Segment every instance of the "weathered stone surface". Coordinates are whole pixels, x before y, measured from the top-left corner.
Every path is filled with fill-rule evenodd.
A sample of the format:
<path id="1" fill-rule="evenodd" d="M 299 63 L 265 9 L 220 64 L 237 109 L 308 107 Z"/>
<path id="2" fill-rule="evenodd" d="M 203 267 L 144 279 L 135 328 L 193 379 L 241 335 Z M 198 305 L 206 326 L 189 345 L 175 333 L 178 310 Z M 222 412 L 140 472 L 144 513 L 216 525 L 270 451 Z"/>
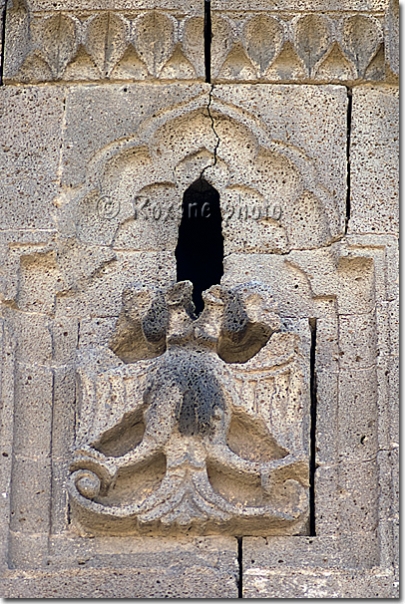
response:
<path id="1" fill-rule="evenodd" d="M 237 86 L 214 86 L 213 99 L 234 105 L 240 110 L 250 113 L 263 124 L 265 131 L 269 132 L 273 141 L 282 141 L 288 150 L 289 145 L 297 146 L 301 153 L 300 159 L 287 151 L 284 163 L 281 157 L 273 159 L 275 182 L 269 182 L 269 191 L 263 189 L 264 205 L 269 205 L 274 212 L 279 205 L 281 212 L 281 223 L 285 222 L 286 235 L 294 248 L 314 248 L 322 244 L 319 238 L 324 238 L 325 242 L 341 234 L 344 229 L 346 162 L 343 152 L 346 135 L 345 115 L 347 104 L 346 90 L 342 87 L 278 86 Z M 246 153 L 252 154 L 252 147 L 248 147 L 250 141 L 240 142 L 237 149 L 227 149 L 230 136 L 221 120 L 216 121 L 214 113 L 214 127 L 219 139 L 218 154 L 221 158 L 222 148 L 233 155 L 233 160 L 243 162 L 244 158 L 240 151 L 242 143 Z M 245 166 L 239 173 L 240 189 L 234 191 L 245 201 L 245 188 L 249 177 L 257 179 L 261 176 Z M 328 194 L 324 196 L 316 186 L 317 181 L 321 183 Z M 253 191 L 246 191 L 251 206 L 255 205 L 250 201 Z M 282 153 L 281 147 L 276 144 L 273 151 Z M 261 239 L 254 233 L 257 248 Z M 267 232 L 262 235 L 267 242 L 270 236 Z M 269 252 L 273 251 L 263 246 L 260 251 Z M 259 154 L 253 163 L 261 159 Z M 242 233 L 247 225 L 241 225 Z M 264 164 L 262 170 L 269 170 Z M 330 144 L 333 139 L 333 152 Z M 216 109 L 213 101 L 212 110 Z"/>
<path id="2" fill-rule="evenodd" d="M 387 233 L 396 234 L 398 230 L 398 188 L 399 174 L 398 87 L 378 87 L 374 88 L 356 87 L 353 92 L 352 128 L 350 151 L 351 175 L 351 212 L 348 230 L 352 233 Z"/>
<path id="3" fill-rule="evenodd" d="M 5 0 L 0 0 L 0 30 L 2 33 L 3 29 L 4 13 Z M 2 70 L 2 62 L 3 54 L 2 50 L 3 42 L 3 37 L 2 35 L 0 42 L 0 67 Z"/>
<path id="4" fill-rule="evenodd" d="M 132 2 L 107 2 L 102 6 L 87 2 L 71 2 L 64 4 L 46 2 L 31 2 L 25 5 L 16 0 L 10 3 L 7 17 L 5 75 L 6 81 L 35 82 L 62 80 L 68 81 L 109 80 L 149 80 L 158 78 L 170 80 L 205 80 L 203 29 L 203 3 L 169 3 L 157 5 L 153 2 L 136 3 Z"/>
<path id="5" fill-rule="evenodd" d="M 245 572 L 244 579 L 244 598 L 251 598 L 382 598 L 398 598 L 398 583 L 391 569 L 382 569 L 377 568 L 369 571 L 361 571 L 327 570 L 314 568 L 302 570 L 297 570 L 293 568 L 286 568 L 282 570 L 252 569 Z"/>
<path id="6" fill-rule="evenodd" d="M 148 122 L 154 115 L 163 115 L 167 112 L 171 112 L 178 103 L 189 101 L 205 92 L 208 100 L 209 85 L 194 85 L 176 84 L 159 87 L 132 85 L 88 86 L 72 87 L 67 95 L 66 116 L 67 121 L 63 159 L 63 184 L 67 186 L 76 186 L 84 179 L 89 162 L 98 151 L 117 140 L 132 136 L 137 132 L 144 121 Z M 93 118 L 97 114 L 97 121 Z"/>
<path id="7" fill-rule="evenodd" d="M 120 251 L 175 251 L 181 212 L 181 200 L 185 189 L 202 175 L 220 193 L 226 253 L 238 251 L 283 253 L 292 248 L 312 248 L 329 243 L 342 234 L 344 227 L 346 160 L 342 145 L 346 135 L 346 121 L 343 114 L 347 105 L 346 90 L 334 87 L 316 90 L 281 87 L 273 91 L 249 87 L 230 93 L 224 88 L 216 87 L 211 98 L 207 86 L 184 86 L 182 91 L 188 101 L 168 112 L 168 104 L 178 98 L 179 88 L 172 85 L 158 89 L 127 85 L 124 92 L 122 87 L 86 88 L 67 96 L 67 123 L 74 124 L 86 105 L 93 108 L 88 118 L 82 121 L 81 131 L 67 126 L 63 156 L 64 184 L 81 186 L 70 193 L 67 189 L 55 203 L 59 208 L 58 223 L 63 233 L 71 238 L 75 232 L 86 245 L 109 245 Z M 288 103 L 293 113 L 302 102 L 308 103 L 308 120 L 304 127 L 302 117 L 296 125 L 283 118 L 282 104 Z M 328 120 L 314 121 L 319 103 L 328 108 Z M 112 103 L 119 109 L 116 123 L 105 110 Z M 145 122 L 139 127 L 141 117 L 133 118 L 133 103 L 141 110 Z M 114 137 L 120 139 L 138 128 L 137 135 L 121 142 L 113 142 Z M 329 143 L 331 137 L 342 152 L 331 154 Z M 96 107 L 102 114 L 97 125 L 91 116 Z M 92 158 L 86 175 L 82 158 Z M 257 118 L 263 121 L 259 128 Z"/>
<path id="8" fill-rule="evenodd" d="M 2 94 L 4 176 L 0 189 L 1 392 L 0 541 L 1 593 L 9 597 L 236 597 L 242 587 L 244 597 L 396 597 L 398 559 L 398 335 L 397 147 L 398 4 L 391 0 L 323 0 L 249 4 L 212 0 L 211 84 L 205 83 L 203 2 L 104 0 L 96 6 L 87 0 L 8 0 L 4 85 Z M 198 211 L 192 197 L 210 189 L 218 200 L 219 274 L 204 288 L 204 311 L 196 318 L 182 271 L 180 246 L 186 216 Z M 213 238 L 208 237 L 199 246 L 211 253 Z"/>
<path id="9" fill-rule="evenodd" d="M 387 41 L 386 45 L 387 49 L 387 59 L 392 72 L 398 76 L 399 74 L 399 41 L 400 11 L 399 0 L 390 0 L 389 4 L 388 13 L 386 19 L 386 31 Z"/>
<path id="10" fill-rule="evenodd" d="M 369 461 L 364 461 L 360 463 L 349 463 L 331 466 L 323 465 L 317 468 L 315 478 L 317 501 L 315 512 L 316 516 L 316 526 L 319 535 L 338 535 L 342 536 L 359 532 L 371 532 L 375 530 L 378 523 L 378 488 L 377 483 L 378 469 L 376 459 Z"/>
<path id="11" fill-rule="evenodd" d="M 136 541 L 132 540 L 126 558 L 112 553 L 114 544 L 106 542 L 104 546 L 109 555 L 94 561 L 90 553 L 78 554 L 75 561 L 75 567 L 53 572 L 48 569 L 42 571 L 8 572 L 4 575 L 0 588 L 2 597 L 60 598 L 125 598 L 129 597 L 140 598 L 238 598 L 237 582 L 239 573 L 237 561 L 237 540 L 233 538 L 216 537 L 214 540 L 206 537 L 193 540 L 163 540 L 144 539 Z"/>
<path id="12" fill-rule="evenodd" d="M 122 538 L 118 541 L 110 538 L 98 538 L 87 540 L 67 540 L 63 537 L 54 539 L 43 570 L 16 572 L 7 571 L 3 576 L 0 589 L 2 597 L 43 597 L 77 597 L 84 594 L 92 598 L 109 596 L 114 598 L 127 596 L 136 597 L 214 597 L 236 598 L 239 571 L 237 560 L 237 539 L 230 537 L 217 537 L 210 537 L 169 539 L 165 538 Z M 64 570 L 50 571 L 63 560 Z"/>
<path id="13" fill-rule="evenodd" d="M 0 118 L 3 125 L 0 150 L 0 161 L 3 167 L 3 174 L 0 185 L 0 224 L 2 229 L 44 229 L 54 227 L 52 201 L 58 192 L 60 148 L 62 141 L 63 103 L 65 95 L 64 91 L 56 87 L 50 88 L 20 87 L 6 87 L 1 90 L 0 101 Z"/>
<path id="14" fill-rule="evenodd" d="M 370 568 L 378 564 L 378 554 L 376 557 L 376 546 L 377 536 L 373 533 L 357 533 L 343 539 L 339 537 L 332 536 L 260 537 L 243 537 L 243 567 L 247 573 L 262 569 L 271 569 L 283 572 L 285 567 L 304 570 L 309 568 L 340 569 L 347 569 Z"/>
<path id="15" fill-rule="evenodd" d="M 355 0 L 354 2 L 351 0 L 312 0 L 308 2 L 304 0 L 278 0 L 276 9 L 280 11 L 291 10 L 298 12 L 302 12 L 309 9 L 324 11 L 340 11 L 344 12 L 349 10 L 354 11 L 384 11 L 388 4 L 388 0 Z M 222 11 L 231 10 L 252 11 L 252 6 L 249 0 L 242 0 L 242 3 L 235 0 L 211 0 L 213 10 L 220 10 Z M 269 4 L 267 0 L 261 0 L 255 3 L 254 11 L 269 11 Z"/>

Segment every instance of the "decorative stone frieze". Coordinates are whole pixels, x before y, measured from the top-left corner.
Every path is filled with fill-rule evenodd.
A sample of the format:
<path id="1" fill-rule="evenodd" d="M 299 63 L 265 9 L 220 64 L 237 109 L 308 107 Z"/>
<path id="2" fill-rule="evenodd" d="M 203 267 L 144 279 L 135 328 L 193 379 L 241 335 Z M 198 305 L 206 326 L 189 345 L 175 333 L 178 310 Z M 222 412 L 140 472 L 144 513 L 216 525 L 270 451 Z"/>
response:
<path id="1" fill-rule="evenodd" d="M 183 5 L 169 7 L 127 6 L 114 6 L 114 10 L 95 11 L 85 3 L 74 11 L 74 6 L 61 7 L 56 13 L 54 8 L 38 3 L 27 6 L 20 0 L 13 0 L 7 24 L 5 79 L 16 82 L 120 80 L 124 81 L 163 80 L 205 80 L 204 27 L 203 3 L 185 9 Z M 242 7 L 238 4 L 212 2 L 211 76 L 214 82 L 240 81 L 281 82 L 350 83 L 391 80 L 398 72 L 395 45 L 396 7 L 355 5 L 342 13 L 332 5 L 317 9 L 293 11 L 293 7 Z"/>
<path id="2" fill-rule="evenodd" d="M 135 6 L 128 10 L 114 10 L 94 11 L 88 6 L 78 11 L 66 6 L 63 10 L 55 12 L 53 8 L 43 11 L 38 6 L 28 7 L 21 1 L 15 0 L 9 14 L 7 26 L 7 56 L 5 60 L 5 79 L 11 81 L 29 82 L 64 81 L 134 80 L 205 80 L 204 51 L 204 22 L 201 10 L 196 7 L 192 10 L 181 8 L 169 10 L 133 10 L 144 8 Z"/>
<path id="3" fill-rule="evenodd" d="M 354 12 L 343 16 L 334 12 L 289 13 L 280 11 L 240 12 L 236 10 L 214 11 L 212 55 L 213 59 L 212 76 L 214 82 L 239 81 L 287 82 L 336 82 L 377 81 L 386 79 L 384 43 L 384 15 Z"/>

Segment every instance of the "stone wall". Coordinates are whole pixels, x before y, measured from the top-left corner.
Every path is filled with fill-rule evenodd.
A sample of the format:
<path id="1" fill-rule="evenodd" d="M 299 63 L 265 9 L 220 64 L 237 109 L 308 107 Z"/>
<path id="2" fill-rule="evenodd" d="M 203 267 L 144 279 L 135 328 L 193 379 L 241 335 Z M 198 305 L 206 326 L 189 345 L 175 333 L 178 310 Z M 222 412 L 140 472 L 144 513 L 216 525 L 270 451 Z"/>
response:
<path id="1" fill-rule="evenodd" d="M 1 374 L 0 557 L 2 598 L 246 597 L 398 598 L 398 293 L 398 88 L 399 6 L 395 0 L 238 1 L 128 0 L 0 0 L 1 47 L 0 224 Z M 197 186 L 202 196 L 208 189 L 219 197 L 223 249 L 221 285 L 214 280 L 203 294 L 204 311 L 195 315 L 191 285 L 179 278 L 180 233 L 186 212 L 183 196 Z M 210 259 L 210 238 L 199 243 Z"/>

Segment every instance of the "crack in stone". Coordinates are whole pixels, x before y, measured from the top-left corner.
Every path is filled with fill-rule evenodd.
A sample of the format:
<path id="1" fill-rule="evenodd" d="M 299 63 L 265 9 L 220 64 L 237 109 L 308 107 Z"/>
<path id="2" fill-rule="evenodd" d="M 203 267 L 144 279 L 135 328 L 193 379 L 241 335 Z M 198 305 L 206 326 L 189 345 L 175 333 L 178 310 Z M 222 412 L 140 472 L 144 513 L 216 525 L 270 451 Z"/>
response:
<path id="1" fill-rule="evenodd" d="M 5 0 L 2 12 L 2 25 L 0 34 L 1 36 L 1 40 L 0 44 L 1 44 L 0 67 L 0 86 L 4 86 L 3 77 L 4 72 L 5 50 L 6 26 L 6 20 L 7 8 L 8 0 Z"/>
<path id="2" fill-rule="evenodd" d="M 217 163 L 218 158 L 217 153 L 219 146 L 220 142 L 220 138 L 215 128 L 215 121 L 213 116 L 211 112 L 212 98 L 213 93 L 215 84 L 211 84 L 211 87 L 209 93 L 209 98 L 207 106 L 207 110 L 211 123 L 211 127 L 213 132 L 216 139 L 216 143 L 214 148 L 213 157 L 214 155 L 214 160 L 212 164 L 204 167 L 200 174 L 200 178 L 202 179 L 204 178 L 204 174 L 207 169 L 215 167 Z"/>

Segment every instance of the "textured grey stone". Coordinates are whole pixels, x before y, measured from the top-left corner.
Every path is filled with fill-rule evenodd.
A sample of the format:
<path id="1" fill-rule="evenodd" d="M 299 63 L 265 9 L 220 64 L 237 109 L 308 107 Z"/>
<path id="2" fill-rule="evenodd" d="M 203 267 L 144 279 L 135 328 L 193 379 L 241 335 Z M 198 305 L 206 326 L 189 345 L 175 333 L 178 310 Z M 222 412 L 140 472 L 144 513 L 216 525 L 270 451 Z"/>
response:
<path id="1" fill-rule="evenodd" d="M 237 538 L 224 538 L 217 526 L 212 537 L 178 537 L 183 529 L 175 527 L 171 538 L 135 537 L 127 525 L 120 536 L 94 536 L 67 497 L 73 452 L 78 443 L 110 443 L 103 435 L 111 429 L 114 443 L 122 444 L 126 413 L 142 389 L 142 378 L 134 379 L 135 364 L 122 364 L 109 345 L 124 359 L 140 333 L 158 353 L 163 343 L 149 308 L 137 318 L 128 305 L 121 310 L 122 295 L 132 284 L 165 289 L 176 282 L 176 249 L 183 194 L 202 174 L 220 194 L 225 250 L 223 288 L 261 280 L 279 305 L 281 333 L 272 335 L 271 358 L 279 363 L 270 377 L 262 354 L 254 362 L 226 357 L 233 333 L 213 293 L 206 336 L 211 343 L 226 331 L 227 345 L 217 347 L 227 359 L 227 395 L 236 390 L 234 414 L 259 413 L 285 449 L 301 438 L 306 458 L 311 419 L 308 412 L 311 350 L 315 355 L 316 408 L 315 537 L 302 536 L 309 531 L 307 518 L 288 535 L 269 537 L 266 525 L 254 529 L 267 538 L 242 538 L 244 597 L 396 597 L 398 556 L 398 244 L 396 236 L 397 170 L 397 4 L 390 0 L 322 0 L 251 4 L 213 0 L 212 86 L 203 83 L 202 2 L 135 3 L 131 0 L 105 0 L 96 8 L 86 0 L 9 2 L 6 42 L 6 85 L 1 91 L 3 134 L 1 138 L 4 170 L 0 207 L 1 373 L 0 561 L 3 597 L 238 597 Z M 351 219 L 345 236 L 347 181 L 347 90 L 354 82 L 351 146 Z M 262 440 L 250 427 L 230 434 L 226 445 L 241 456 Z M 257 487 L 223 471 L 215 487 L 242 499 Z M 159 413 L 153 414 L 148 428 L 169 425 L 171 402 L 159 385 Z M 177 436 L 174 456 L 191 452 L 190 443 Z M 285 385 L 306 409 L 292 409 Z M 177 316 L 170 324 L 170 333 L 189 324 Z M 147 200 L 152 214 L 141 220 L 140 202 Z M 232 535 L 246 533 L 236 522 L 225 529 Z M 252 326 L 263 322 L 264 310 L 252 314 Z M 131 480 L 120 496 L 131 498 L 135 486 Z M 160 211 L 173 207 L 173 217 L 161 221 Z M 261 343 L 260 328 L 247 348 Z M 301 360 L 292 367 L 286 353 Z M 207 529 L 197 524 L 193 529 L 198 536 Z M 227 216 L 236 207 L 237 222 Z M 310 338 L 316 322 L 316 343 Z"/>
<path id="2" fill-rule="evenodd" d="M 131 539 L 129 556 L 126 563 L 114 567 L 114 556 L 107 557 L 107 569 L 101 558 L 102 568 L 92 567 L 92 554 L 78 554 L 75 563 L 76 567 L 50 572 L 49 567 L 45 570 L 30 572 L 7 572 L 3 577 L 1 592 L 2 597 L 23 597 L 114 598 L 134 597 L 139 598 L 151 597 L 204 598 L 237 598 L 238 590 L 237 539 L 217 537 L 192 540 L 157 540 L 149 539 L 137 540 Z M 114 544 L 107 541 L 105 546 L 109 552 L 113 552 Z"/>
<path id="3" fill-rule="evenodd" d="M 3 174 L 0 185 L 0 224 L 2 229 L 41 229 L 54 227 L 52 199 L 57 195 L 60 148 L 62 141 L 63 103 L 66 92 L 55 87 L 51 88 L 21 87 L 6 86 L 1 90 L 0 101 L 0 118 L 3 125 L 0 152 L 0 161 L 3 167 Z"/>
<path id="4" fill-rule="evenodd" d="M 4 12 L 5 0 L 0 0 L 0 32 L 4 31 L 3 30 L 3 22 Z M 3 54 L 2 49 L 3 41 L 3 37 L 1 37 L 0 44 L 0 66 L 2 69 L 2 62 Z"/>
<path id="5" fill-rule="evenodd" d="M 75 186 L 85 177 L 87 163 L 97 151 L 118 139 L 133 135 L 141 123 L 154 115 L 169 109 L 179 101 L 183 102 L 209 90 L 209 85 L 183 85 L 175 84 L 158 87 L 133 85 L 88 86 L 72 87 L 67 95 L 66 116 L 66 130 L 63 157 L 63 184 L 70 186 Z M 97 121 L 93 118 L 97 115 Z"/>
<path id="6" fill-rule="evenodd" d="M 349 233 L 387 233 L 396 234 L 398 230 L 398 192 L 399 170 L 398 87 L 382 86 L 384 87 L 356 87 L 353 92 L 352 129 L 350 150 L 351 166 L 351 212 L 349 226 Z"/>
<path id="7" fill-rule="evenodd" d="M 301 570 L 293 568 L 286 568 L 282 570 L 252 569 L 246 572 L 244 576 L 244 598 L 251 598 L 389 598 L 398 598 L 398 583 L 391 569 L 382 569 L 377 568 L 369 571 L 339 570 L 327 570 L 314 568 Z"/>
<path id="8" fill-rule="evenodd" d="M 398 36 L 395 26 L 395 13 L 386 9 L 388 2 L 363 3 L 333 2 L 303 2 L 270 4 L 266 2 L 252 4 L 218 0 L 212 3 L 212 27 L 213 31 L 212 56 L 213 82 L 239 81 L 280 82 L 347 82 L 351 84 L 355 81 L 383 81 L 387 78 L 384 48 L 384 36 L 389 44 L 395 65 L 395 46 Z M 390 25 L 384 32 L 384 21 L 381 11 L 385 10 Z"/>
<path id="9" fill-rule="evenodd" d="M 339 374 L 339 381 L 338 388 L 339 396 L 338 413 L 335 437 L 339 451 L 339 458 L 359 463 L 371 459 L 376 455 L 377 447 L 377 402 L 378 388 L 376 370 L 373 368 L 360 371 L 349 369 L 342 369 Z"/>
<path id="10" fill-rule="evenodd" d="M 287 0 L 282 0 L 277 3 L 277 9 L 281 11 L 290 10 L 298 11 L 313 10 L 320 10 L 343 11 L 347 10 L 356 11 L 382 11 L 388 6 L 388 0 L 358 0 L 354 1 L 348 0 L 295 0 L 291 2 Z M 252 10 L 252 6 L 250 2 L 239 2 L 236 0 L 212 0 L 212 9 L 221 11 L 230 10 L 241 11 Z M 262 0 L 259 2 L 255 3 L 254 10 L 259 11 L 263 10 L 268 12 L 269 8 L 268 0 Z"/>
<path id="11" fill-rule="evenodd" d="M 136 284 L 124 289 L 122 307 L 109 347 L 85 351 L 80 364 L 78 427 L 68 486 L 74 527 L 82 534 L 176 534 L 212 533 L 233 534 L 235 530 L 261 534 L 298 533 L 306 531 L 308 516 L 309 369 L 307 360 L 309 347 L 302 328 L 302 344 L 296 329 L 280 333 L 280 319 L 270 289 L 257 281 L 228 289 L 215 284 L 203 294 L 205 308 L 199 318 L 193 318 L 192 283 L 185 281 L 165 289 Z M 254 380 L 258 371 L 263 380 Z M 229 473 L 233 479 L 228 481 L 224 473 Z M 280 372 L 280 357 L 285 368 Z"/>
<path id="12" fill-rule="evenodd" d="M 344 227 L 346 171 L 346 160 L 343 154 L 346 136 L 346 125 L 344 118 L 346 114 L 347 100 L 345 88 L 334 86 L 268 86 L 264 84 L 260 86 L 247 85 L 231 86 L 218 85 L 214 87 L 213 98 L 225 103 L 230 103 L 251 114 L 262 122 L 274 141 L 282 141 L 287 145 L 293 145 L 299 148 L 302 154 L 309 159 L 307 166 L 302 165 L 302 172 L 306 172 L 306 186 L 317 177 L 330 195 L 329 200 L 322 200 L 325 205 L 324 211 L 329 217 L 329 228 L 334 235 L 341 233 Z M 291 191 L 297 186 L 295 181 L 284 168 L 284 176 L 290 188 L 290 198 L 279 182 L 278 198 L 274 199 L 270 196 L 265 201 L 280 203 L 282 212 L 287 213 L 287 204 L 292 204 Z M 321 221 L 313 217 L 315 221 L 313 228 L 322 229 Z M 215 128 L 218 133 L 221 148 L 221 129 L 219 124 Z M 315 209 L 306 209 L 307 220 Z M 235 159 L 243 159 L 239 150 L 232 151 L 238 155 Z M 307 242 L 306 245 L 296 245 L 292 247 L 315 247 Z M 247 178 L 249 174 L 242 168 L 243 179 Z M 337 216 L 333 225 L 334 205 Z M 226 132 L 224 132 L 224 144 L 228 143 Z M 312 173 L 312 166 L 316 166 L 316 171 Z"/>
<path id="13" fill-rule="evenodd" d="M 377 537 L 375 533 L 357 533 L 343 538 L 333 536 L 279 537 L 243 537 L 243 568 L 246 573 L 261 569 L 270 569 L 282 572 L 287 567 L 304 570 L 309 568 L 340 569 L 371 568 L 379 562 L 378 554 Z"/>
<path id="14" fill-rule="evenodd" d="M 342 537 L 357 532 L 370 532 L 375 530 L 378 522 L 378 510 L 377 461 L 373 460 L 360 463 L 349 463 L 332 466 L 321 466 L 316 470 L 315 481 L 317 497 L 316 512 L 316 526 L 319 535 L 338 535 Z"/>
<path id="15" fill-rule="evenodd" d="M 400 11 L 399 0 L 390 0 L 386 21 L 387 37 L 387 58 L 391 69 L 394 74 L 399 75 L 399 37 L 400 15 Z"/>

